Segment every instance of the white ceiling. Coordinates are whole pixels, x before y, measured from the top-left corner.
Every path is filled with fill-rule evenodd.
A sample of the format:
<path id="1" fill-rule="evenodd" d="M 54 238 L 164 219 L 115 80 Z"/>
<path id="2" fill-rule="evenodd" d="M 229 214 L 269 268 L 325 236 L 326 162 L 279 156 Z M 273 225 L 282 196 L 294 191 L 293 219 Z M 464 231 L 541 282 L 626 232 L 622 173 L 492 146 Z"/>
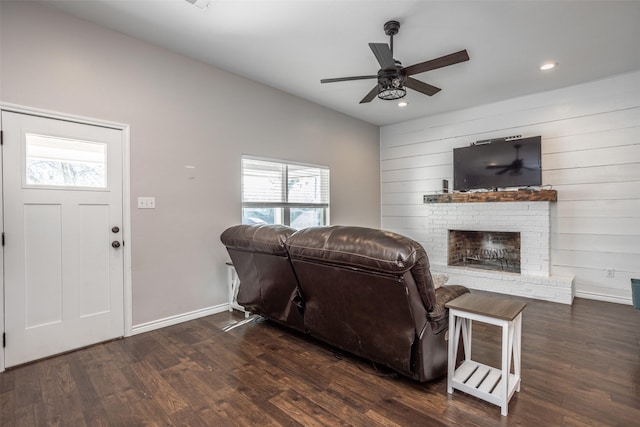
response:
<path id="1" fill-rule="evenodd" d="M 509 1 L 295 0 L 281 1 L 213 0 L 204 12 L 184 0 L 46 0 L 47 4 L 118 31 L 156 44 L 374 124 L 384 125 L 571 85 L 640 69 L 640 1 L 515 1 Z M 383 30 L 384 22 L 394 19 L 401 23 L 400 33 L 394 37 L 394 55 L 405 67 L 463 49 L 469 52 L 470 61 L 413 76 L 443 89 L 431 98 L 408 89 L 408 108 L 399 108 L 395 102 L 376 99 L 369 104 L 358 104 L 376 83 L 373 79 L 320 85 L 321 78 L 376 74 L 379 66 L 368 46 L 369 42 L 389 42 Z M 560 65 L 552 71 L 542 72 L 538 68 L 544 61 L 556 61 Z"/>

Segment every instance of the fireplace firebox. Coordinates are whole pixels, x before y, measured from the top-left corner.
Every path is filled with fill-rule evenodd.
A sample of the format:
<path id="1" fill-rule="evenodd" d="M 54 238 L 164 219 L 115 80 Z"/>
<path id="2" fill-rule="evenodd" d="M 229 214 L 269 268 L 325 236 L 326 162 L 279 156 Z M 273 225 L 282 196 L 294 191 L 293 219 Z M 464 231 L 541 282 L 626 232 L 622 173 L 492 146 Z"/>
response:
<path id="1" fill-rule="evenodd" d="M 521 238 L 519 232 L 475 231 L 465 230 L 449 230 L 448 243 L 448 265 L 517 273 L 521 273 L 520 250 Z"/>

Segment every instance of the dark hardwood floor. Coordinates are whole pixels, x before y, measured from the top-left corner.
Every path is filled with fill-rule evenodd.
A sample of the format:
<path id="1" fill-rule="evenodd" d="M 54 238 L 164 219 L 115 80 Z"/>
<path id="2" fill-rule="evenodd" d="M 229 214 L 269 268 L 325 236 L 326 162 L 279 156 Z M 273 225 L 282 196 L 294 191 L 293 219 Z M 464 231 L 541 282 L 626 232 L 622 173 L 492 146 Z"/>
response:
<path id="1" fill-rule="evenodd" d="M 522 386 L 510 403 L 508 417 L 501 417 L 500 408 L 457 391 L 448 396 L 445 378 L 429 383 L 418 383 L 375 368 L 372 364 L 258 319 L 225 333 L 222 328 L 244 318 L 239 314 L 222 313 L 167 328 L 95 346 L 9 370 L 0 375 L 0 426 L 224 426 L 238 425 L 281 426 L 438 426 L 442 425 L 483 426 L 521 425 L 526 426 L 640 426 L 640 312 L 629 306 L 579 299 L 571 306 L 518 298 L 528 303 L 523 315 Z M 498 328 L 474 322 L 474 359 L 499 367 L 500 337 Z"/>

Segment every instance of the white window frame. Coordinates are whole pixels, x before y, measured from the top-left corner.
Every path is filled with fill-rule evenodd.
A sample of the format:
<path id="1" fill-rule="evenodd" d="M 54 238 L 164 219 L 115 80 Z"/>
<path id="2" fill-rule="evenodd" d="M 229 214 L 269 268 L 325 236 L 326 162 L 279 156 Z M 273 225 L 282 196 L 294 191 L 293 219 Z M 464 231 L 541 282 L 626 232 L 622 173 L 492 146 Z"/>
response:
<path id="1" fill-rule="evenodd" d="M 291 219 L 290 214 L 292 208 L 307 208 L 322 209 L 322 225 L 329 225 L 330 191 L 330 171 L 329 167 L 322 165 L 312 164 L 246 155 L 243 155 L 241 159 L 241 176 L 242 182 L 241 187 L 242 195 L 241 193 L 242 207 L 241 218 L 245 217 L 243 213 L 245 208 L 266 209 L 275 209 L 276 214 L 273 223 L 291 226 Z M 283 174 L 281 178 L 282 185 L 281 192 L 281 197 L 282 201 L 273 202 L 245 200 L 245 167 L 244 160 L 254 160 L 273 163 L 284 167 Z M 289 202 L 288 186 L 289 170 L 290 166 L 315 168 L 327 171 L 326 184 L 326 202 L 316 203 L 309 203 Z"/>

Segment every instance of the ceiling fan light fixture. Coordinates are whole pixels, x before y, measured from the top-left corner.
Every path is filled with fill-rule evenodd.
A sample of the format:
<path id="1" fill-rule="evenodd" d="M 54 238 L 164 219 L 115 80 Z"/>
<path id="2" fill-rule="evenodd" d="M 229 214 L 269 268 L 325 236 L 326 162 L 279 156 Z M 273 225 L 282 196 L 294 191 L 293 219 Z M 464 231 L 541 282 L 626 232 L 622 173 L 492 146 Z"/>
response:
<path id="1" fill-rule="evenodd" d="M 403 85 L 403 79 L 396 76 L 391 77 L 387 76 L 379 78 L 378 91 L 378 98 L 385 100 L 395 100 L 403 98 L 406 94 L 406 90 Z"/>
<path id="2" fill-rule="evenodd" d="M 403 98 L 406 94 L 406 90 L 402 87 L 394 88 L 396 87 L 380 87 L 378 94 L 378 98 L 385 100 L 394 100 Z"/>

